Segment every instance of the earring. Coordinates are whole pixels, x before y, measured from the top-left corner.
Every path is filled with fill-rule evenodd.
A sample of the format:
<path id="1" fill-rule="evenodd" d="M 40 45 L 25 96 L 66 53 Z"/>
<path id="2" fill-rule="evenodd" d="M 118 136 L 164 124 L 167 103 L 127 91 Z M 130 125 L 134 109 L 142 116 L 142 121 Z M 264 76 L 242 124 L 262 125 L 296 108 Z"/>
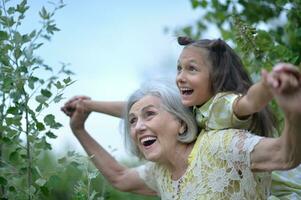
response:
<path id="1" fill-rule="evenodd" d="M 186 126 L 182 126 L 180 129 L 179 134 L 180 135 L 184 134 L 186 132 L 187 128 Z"/>

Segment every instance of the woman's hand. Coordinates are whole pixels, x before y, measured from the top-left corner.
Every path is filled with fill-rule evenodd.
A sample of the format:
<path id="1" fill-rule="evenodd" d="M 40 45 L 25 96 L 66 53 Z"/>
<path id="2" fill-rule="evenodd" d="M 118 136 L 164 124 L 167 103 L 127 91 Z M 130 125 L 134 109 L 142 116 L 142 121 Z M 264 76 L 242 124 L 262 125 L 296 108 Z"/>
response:
<path id="1" fill-rule="evenodd" d="M 88 117 L 90 113 L 90 112 L 86 107 L 84 103 L 85 100 L 89 100 L 89 97 L 83 96 L 77 96 L 72 98 L 68 101 L 65 104 L 61 109 L 66 115 L 70 117 L 70 126 L 73 132 L 76 134 L 80 131 L 84 130 L 85 128 L 85 122 Z"/>
<path id="2" fill-rule="evenodd" d="M 75 110 L 75 106 L 77 101 L 80 100 L 91 100 L 91 98 L 87 96 L 81 95 L 79 96 L 75 96 L 70 99 L 65 103 L 63 107 L 61 107 L 61 111 L 63 111 L 67 116 L 71 117 L 73 114 Z M 83 103 L 82 106 L 84 106 Z"/>
<path id="3" fill-rule="evenodd" d="M 272 71 L 267 76 L 267 82 L 278 104 L 283 110 L 286 113 L 297 113 L 301 114 L 301 74 L 297 67 L 287 63 L 280 63 L 275 66 Z"/>

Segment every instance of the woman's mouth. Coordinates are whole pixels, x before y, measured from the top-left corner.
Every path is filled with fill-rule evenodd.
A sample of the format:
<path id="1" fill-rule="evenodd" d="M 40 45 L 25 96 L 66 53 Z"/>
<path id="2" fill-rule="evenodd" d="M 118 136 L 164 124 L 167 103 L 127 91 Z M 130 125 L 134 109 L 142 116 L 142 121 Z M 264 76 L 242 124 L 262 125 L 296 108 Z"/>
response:
<path id="1" fill-rule="evenodd" d="M 140 138 L 140 142 L 143 146 L 147 147 L 151 145 L 156 142 L 157 138 L 158 137 L 152 136 L 149 136 L 145 137 L 141 139 Z"/>

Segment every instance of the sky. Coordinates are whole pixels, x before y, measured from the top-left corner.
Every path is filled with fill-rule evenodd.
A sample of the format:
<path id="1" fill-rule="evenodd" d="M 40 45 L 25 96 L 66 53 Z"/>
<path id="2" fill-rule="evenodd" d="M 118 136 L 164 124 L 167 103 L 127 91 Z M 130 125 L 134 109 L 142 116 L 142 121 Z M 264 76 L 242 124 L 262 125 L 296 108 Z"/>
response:
<path id="1" fill-rule="evenodd" d="M 65 100 L 56 105 L 51 105 L 49 109 L 59 122 L 63 124 L 63 128 L 55 132 L 58 138 L 50 140 L 54 153 L 62 155 L 68 151 L 73 150 L 84 153 L 83 149 L 73 135 L 69 127 L 69 119 L 59 109 L 67 99 L 75 95 L 85 95 L 97 100 L 125 100 L 141 84 L 149 79 L 163 77 L 175 80 L 177 58 L 182 48 L 177 45 L 176 37 L 173 32 L 165 33 L 164 28 L 174 29 L 194 22 L 200 15 L 200 10 L 193 10 L 189 0 L 154 0 L 150 1 L 132 0 L 125 1 L 109 0 L 90 0 L 86 1 L 74 0 L 64 0 L 66 6 L 57 12 L 54 18 L 57 25 L 61 30 L 54 35 L 50 42 L 46 42 L 40 50 L 39 54 L 47 64 L 55 68 L 62 62 L 70 64 L 68 68 L 76 74 L 70 78 L 77 81 L 67 88 L 64 94 Z M 99 143 L 116 157 L 122 159 L 127 156 L 124 149 L 121 135 L 119 131 L 120 119 L 100 114 L 92 113 L 85 124 L 88 131 Z M 52 8 L 46 1 L 29 0 L 28 3 L 30 7 L 26 28 L 31 29 L 39 28 L 39 21 L 38 12 L 42 6 Z M 212 33 L 207 35 L 213 37 Z"/>

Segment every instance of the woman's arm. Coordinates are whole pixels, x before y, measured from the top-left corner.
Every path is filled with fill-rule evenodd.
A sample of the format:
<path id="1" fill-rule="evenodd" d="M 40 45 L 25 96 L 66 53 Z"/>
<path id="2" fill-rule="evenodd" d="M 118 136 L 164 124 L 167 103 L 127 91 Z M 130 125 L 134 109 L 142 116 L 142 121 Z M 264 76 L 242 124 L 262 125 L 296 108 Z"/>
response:
<path id="1" fill-rule="evenodd" d="M 283 111 L 285 115 L 285 126 L 283 132 L 279 138 L 266 138 L 261 140 L 255 147 L 251 155 L 251 166 L 253 170 L 265 171 L 280 170 L 285 170 L 293 168 L 297 166 L 301 163 L 301 102 L 301 77 L 300 72 L 297 78 L 298 84 L 295 88 L 295 84 L 291 85 L 290 90 L 283 90 L 280 81 L 275 81 L 275 77 L 279 78 L 279 77 L 283 75 L 284 71 L 280 71 L 275 74 L 272 74 L 273 76 L 269 82 L 274 96 L 278 104 Z"/>
<path id="2" fill-rule="evenodd" d="M 132 192 L 147 195 L 156 195 L 156 193 L 147 186 L 139 176 L 137 170 L 128 168 L 120 164 L 100 145 L 93 139 L 85 129 L 85 122 L 88 117 L 90 113 L 86 108 L 84 104 L 84 100 L 78 99 L 80 100 L 69 102 L 72 104 L 65 105 L 65 110 L 67 105 L 67 107 L 72 108 L 73 112 L 69 112 L 70 120 L 70 126 L 74 134 L 81 144 L 89 156 L 91 156 L 94 164 L 108 181 L 116 188 L 122 191 Z"/>

